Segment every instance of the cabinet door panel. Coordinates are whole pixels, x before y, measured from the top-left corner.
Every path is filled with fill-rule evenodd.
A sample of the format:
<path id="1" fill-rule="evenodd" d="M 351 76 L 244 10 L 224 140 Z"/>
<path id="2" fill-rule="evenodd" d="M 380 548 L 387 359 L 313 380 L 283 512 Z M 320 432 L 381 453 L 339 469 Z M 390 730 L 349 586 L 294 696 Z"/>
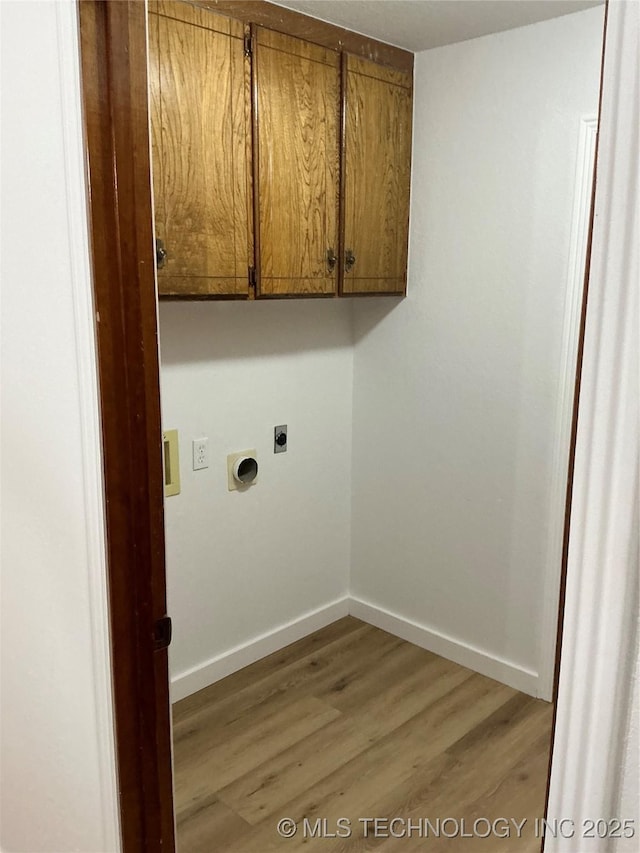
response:
<path id="1" fill-rule="evenodd" d="M 412 107 L 411 74 L 383 68 L 371 62 L 349 56 L 347 62 L 345 105 L 345 219 L 344 246 L 355 258 L 350 270 L 345 266 L 342 289 L 343 293 L 405 293 L 406 286 L 410 176 Z"/>
<path id="2" fill-rule="evenodd" d="M 248 99 L 249 91 L 249 72 L 241 29 L 229 26 L 221 16 L 198 9 L 198 24 L 154 14 L 149 15 L 150 76 L 156 236 L 163 241 L 167 256 L 164 266 L 158 270 L 159 294 L 166 296 L 248 296 L 248 266 L 253 266 L 248 158 L 250 134 Z M 185 4 L 172 3 L 179 9 Z"/>
<path id="3" fill-rule="evenodd" d="M 339 149 L 338 142 L 339 92 L 339 58 L 336 53 L 299 40 L 258 28 L 256 55 L 257 103 L 259 252 L 259 295 L 334 294 L 337 286 L 337 263 L 332 270 L 327 260 L 328 249 L 338 250 L 337 222 Z"/>

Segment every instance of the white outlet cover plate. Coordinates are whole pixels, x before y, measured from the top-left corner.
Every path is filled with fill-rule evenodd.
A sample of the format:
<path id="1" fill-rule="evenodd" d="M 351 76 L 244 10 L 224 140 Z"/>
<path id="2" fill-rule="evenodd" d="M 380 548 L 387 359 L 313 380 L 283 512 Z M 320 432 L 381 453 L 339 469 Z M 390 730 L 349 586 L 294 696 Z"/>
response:
<path id="1" fill-rule="evenodd" d="M 192 466 L 194 471 L 204 469 L 209 467 L 209 461 L 208 438 L 205 437 L 192 440 Z"/>
<path id="2" fill-rule="evenodd" d="M 257 461 L 257 452 L 254 448 L 231 454 L 227 456 L 228 490 L 231 491 L 238 490 L 243 491 L 249 488 L 256 483 L 259 477 L 259 473 L 251 483 L 244 485 L 237 482 L 233 473 L 234 466 L 237 460 L 244 457 L 254 457 Z"/>

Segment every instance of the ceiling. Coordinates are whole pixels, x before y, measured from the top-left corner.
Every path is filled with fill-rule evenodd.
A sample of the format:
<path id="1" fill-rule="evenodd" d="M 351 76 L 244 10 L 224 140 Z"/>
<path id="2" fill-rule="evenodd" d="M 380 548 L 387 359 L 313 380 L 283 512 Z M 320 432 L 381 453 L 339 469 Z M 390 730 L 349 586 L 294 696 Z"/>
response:
<path id="1" fill-rule="evenodd" d="M 539 22 L 603 4 L 604 0 L 275 0 L 281 5 L 415 52 Z"/>

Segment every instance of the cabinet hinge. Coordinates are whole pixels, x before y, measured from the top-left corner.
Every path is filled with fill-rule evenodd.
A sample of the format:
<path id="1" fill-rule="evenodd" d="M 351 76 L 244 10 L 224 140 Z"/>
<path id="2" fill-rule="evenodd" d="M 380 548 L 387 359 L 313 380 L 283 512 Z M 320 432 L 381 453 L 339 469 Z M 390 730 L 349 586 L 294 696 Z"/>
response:
<path id="1" fill-rule="evenodd" d="M 155 651 L 165 649 L 170 645 L 172 637 L 172 621 L 170 616 L 166 615 L 156 621 L 153 634 L 154 644 Z"/>
<path id="2" fill-rule="evenodd" d="M 256 268 L 251 265 L 248 269 L 248 279 L 249 287 L 256 288 L 257 284 L 257 279 Z"/>
<path id="3" fill-rule="evenodd" d="M 245 34 L 244 39 L 244 52 L 245 56 L 250 57 L 252 56 L 252 38 L 250 34 Z"/>

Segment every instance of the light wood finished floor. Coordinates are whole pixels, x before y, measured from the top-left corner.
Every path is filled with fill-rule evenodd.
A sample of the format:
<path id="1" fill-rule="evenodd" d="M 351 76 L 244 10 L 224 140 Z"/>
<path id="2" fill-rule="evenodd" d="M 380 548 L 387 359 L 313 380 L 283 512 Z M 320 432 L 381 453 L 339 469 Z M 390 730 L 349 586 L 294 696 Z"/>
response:
<path id="1" fill-rule="evenodd" d="M 552 707 L 348 616 L 174 705 L 174 763 L 178 853 L 266 853 L 273 851 L 338 853 L 408 851 L 418 850 L 505 853 L 539 851 L 541 842 L 534 834 L 534 819 L 543 817 Z M 472 834 L 475 819 L 527 818 L 520 840 L 512 823 L 510 837 L 461 837 L 462 830 Z M 327 818 L 326 830 L 336 832 L 337 818 L 350 818 L 352 837 L 304 837 L 303 818 L 313 826 L 318 818 Z M 374 834 L 373 824 L 366 839 L 360 818 L 403 818 L 392 826 L 397 838 Z M 454 838 L 420 837 L 419 820 L 427 818 L 437 827 L 437 819 L 454 818 L 440 827 Z M 275 827 L 284 816 L 299 823 L 294 838 L 280 838 Z M 486 833 L 486 822 L 477 824 L 478 834 Z"/>

